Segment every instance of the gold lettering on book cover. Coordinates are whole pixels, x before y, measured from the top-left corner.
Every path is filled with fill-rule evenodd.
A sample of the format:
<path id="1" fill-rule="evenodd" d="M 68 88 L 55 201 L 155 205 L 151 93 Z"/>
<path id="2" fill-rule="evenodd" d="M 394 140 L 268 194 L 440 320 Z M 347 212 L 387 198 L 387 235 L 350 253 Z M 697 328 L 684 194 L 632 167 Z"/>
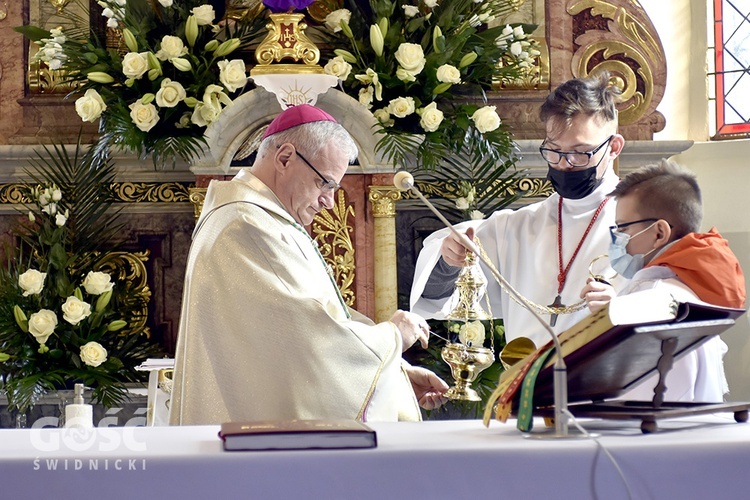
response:
<path id="1" fill-rule="evenodd" d="M 355 250 L 352 238 L 353 227 L 351 222 L 355 215 L 353 206 L 347 204 L 345 191 L 341 188 L 337 193 L 335 205 L 331 210 L 323 210 L 315 216 L 312 225 L 313 240 L 318 244 L 320 252 L 326 261 L 332 268 L 334 272 L 334 278 L 347 305 L 354 308 L 356 299 L 353 287 L 356 275 Z"/>

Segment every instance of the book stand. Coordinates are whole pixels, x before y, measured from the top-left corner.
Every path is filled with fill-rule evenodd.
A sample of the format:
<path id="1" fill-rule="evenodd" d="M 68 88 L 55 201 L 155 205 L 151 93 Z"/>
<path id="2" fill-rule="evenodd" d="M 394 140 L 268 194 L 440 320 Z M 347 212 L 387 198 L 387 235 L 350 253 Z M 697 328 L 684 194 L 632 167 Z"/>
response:
<path id="1" fill-rule="evenodd" d="M 665 378 L 674 361 L 735 324 L 733 319 L 745 311 L 737 310 L 736 314 L 707 320 L 704 311 L 698 311 L 698 319 L 691 321 L 687 312 L 682 320 L 665 324 L 633 325 L 613 328 L 613 335 L 604 335 L 585 346 L 565 356 L 568 372 L 569 411 L 576 417 L 625 420 L 641 420 L 641 429 L 644 434 L 658 431 L 656 420 L 733 411 L 736 422 L 747 422 L 750 402 L 708 403 L 664 402 L 664 393 L 666 389 Z M 534 415 L 550 418 L 555 414 L 552 404 L 552 366 L 546 366 L 539 375 L 534 393 Z M 607 401 L 623 394 L 656 372 L 659 377 L 652 401 Z"/>

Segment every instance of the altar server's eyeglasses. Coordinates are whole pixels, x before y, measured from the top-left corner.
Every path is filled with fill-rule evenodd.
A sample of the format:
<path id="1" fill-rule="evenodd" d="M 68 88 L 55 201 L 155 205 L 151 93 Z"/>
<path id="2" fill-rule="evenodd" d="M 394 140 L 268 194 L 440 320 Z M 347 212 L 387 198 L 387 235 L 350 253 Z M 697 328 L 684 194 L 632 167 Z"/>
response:
<path id="1" fill-rule="evenodd" d="M 621 230 L 632 225 L 640 223 L 651 222 L 655 222 L 659 220 L 655 218 L 646 218 L 648 219 L 643 219 L 625 223 L 618 224 L 610 227 L 609 228 L 613 244 L 616 240 L 617 234 L 621 232 Z"/>
<path id="2" fill-rule="evenodd" d="M 335 191 L 341 187 L 337 182 L 333 180 L 327 179 L 298 151 L 296 151 L 297 156 L 303 160 L 307 165 L 310 168 L 316 173 L 322 182 L 320 188 L 325 191 Z"/>
<path id="3" fill-rule="evenodd" d="M 566 152 L 542 147 L 538 148 L 544 160 L 551 164 L 558 164 L 562 159 L 564 157 L 569 165 L 573 167 L 583 167 L 588 165 L 592 157 L 613 139 L 613 134 L 601 144 L 591 151 L 587 152 Z"/>

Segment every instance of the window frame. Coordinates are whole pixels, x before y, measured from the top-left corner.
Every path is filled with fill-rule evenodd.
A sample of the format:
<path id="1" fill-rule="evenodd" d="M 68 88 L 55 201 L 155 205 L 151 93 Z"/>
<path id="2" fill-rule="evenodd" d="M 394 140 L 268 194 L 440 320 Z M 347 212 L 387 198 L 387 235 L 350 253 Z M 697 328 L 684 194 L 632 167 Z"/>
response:
<path id="1" fill-rule="evenodd" d="M 715 129 L 711 138 L 715 140 L 750 137 L 750 116 L 747 117 L 745 122 L 727 123 L 725 113 L 726 105 L 726 88 L 724 76 L 728 73 L 724 68 L 724 54 L 725 50 L 724 37 L 724 2 L 729 0 L 712 0 L 713 8 L 713 71 L 709 71 L 708 76 L 714 79 L 714 96 L 709 96 L 709 100 L 714 100 L 714 123 Z M 750 23 L 750 12 L 746 12 L 745 16 Z M 750 71 L 750 67 L 746 67 L 744 71 Z"/>

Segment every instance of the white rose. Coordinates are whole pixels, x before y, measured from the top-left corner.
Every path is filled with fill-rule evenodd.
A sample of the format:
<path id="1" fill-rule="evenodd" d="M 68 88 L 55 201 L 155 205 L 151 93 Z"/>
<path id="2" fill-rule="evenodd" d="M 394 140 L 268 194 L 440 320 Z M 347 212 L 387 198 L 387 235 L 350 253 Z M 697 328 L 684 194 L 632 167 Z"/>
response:
<path id="1" fill-rule="evenodd" d="M 55 217 L 55 224 L 59 227 L 61 227 L 65 225 L 67 221 L 67 216 L 63 215 L 65 214 L 58 213 Z"/>
<path id="2" fill-rule="evenodd" d="M 339 9 L 334 11 L 327 15 L 325 19 L 325 23 L 326 27 L 334 33 L 341 31 L 341 23 L 342 19 L 346 24 L 349 24 L 351 17 L 351 12 L 346 9 Z"/>
<path id="3" fill-rule="evenodd" d="M 438 1 L 436 0 L 424 0 L 424 3 L 427 7 L 432 9 L 438 5 Z"/>
<path id="4" fill-rule="evenodd" d="M 459 339 L 462 344 L 469 346 L 482 347 L 485 339 L 485 326 L 479 321 L 471 321 L 473 322 L 464 323 L 459 330 Z"/>
<path id="5" fill-rule="evenodd" d="M 390 127 L 395 124 L 395 120 L 390 118 L 390 114 L 387 108 L 382 108 L 374 111 L 373 114 L 384 127 Z"/>
<path id="6" fill-rule="evenodd" d="M 233 92 L 245 86 L 247 80 L 246 69 L 244 61 L 240 59 L 235 59 L 230 61 L 224 60 L 218 62 L 220 73 L 219 77 L 221 82 L 229 92 Z"/>
<path id="7" fill-rule="evenodd" d="M 55 312 L 47 309 L 41 309 L 41 310 L 30 315 L 28 322 L 29 331 L 40 344 L 45 344 L 49 337 L 53 332 L 58 323 L 58 320 Z"/>
<path id="8" fill-rule="evenodd" d="M 436 131 L 438 129 L 444 118 L 444 113 L 438 109 L 436 103 L 434 101 L 417 112 L 421 115 L 420 125 L 425 131 L 430 132 Z"/>
<path id="9" fill-rule="evenodd" d="M 149 64 L 146 52 L 142 53 L 129 52 L 124 57 L 122 63 L 124 75 L 129 78 L 138 79 L 142 77 L 149 69 Z"/>
<path id="10" fill-rule="evenodd" d="M 469 203 L 467 199 L 463 197 L 460 197 L 456 199 L 455 204 L 456 208 L 460 210 L 465 210 L 469 208 Z"/>
<path id="11" fill-rule="evenodd" d="M 474 122 L 477 129 L 480 133 L 487 133 L 495 130 L 500 126 L 501 122 L 500 118 L 496 112 L 496 106 L 485 106 L 474 112 L 471 118 Z"/>
<path id="12" fill-rule="evenodd" d="M 75 101 L 75 110 L 84 122 L 93 122 L 100 118 L 103 111 L 105 111 L 107 107 L 100 95 L 95 89 L 88 89 L 83 96 Z"/>
<path id="13" fill-rule="evenodd" d="M 168 8 L 172 6 L 173 4 L 173 0 L 158 0 L 161 5 L 166 8 Z"/>
<path id="14" fill-rule="evenodd" d="M 437 77 L 438 81 L 445 83 L 459 84 L 461 82 L 461 78 L 460 71 L 454 66 L 447 64 L 442 64 L 437 70 Z"/>
<path id="15" fill-rule="evenodd" d="M 346 81 L 349 76 L 352 69 L 352 66 L 347 62 L 341 56 L 337 56 L 332 59 L 325 65 L 324 70 L 327 74 L 335 76 L 342 81 Z"/>
<path id="16" fill-rule="evenodd" d="M 484 215 L 485 216 L 483 212 L 477 210 L 473 210 L 470 214 L 470 218 L 473 220 L 480 220 L 484 219 Z"/>
<path id="17" fill-rule="evenodd" d="M 402 43 L 396 51 L 395 56 L 400 65 L 406 70 L 415 75 L 420 73 L 424 67 L 426 61 L 424 55 L 421 45 L 412 43 Z"/>
<path id="18" fill-rule="evenodd" d="M 105 348 L 97 342 L 91 341 L 80 347 L 80 358 L 85 364 L 93 367 L 97 367 L 107 360 L 107 352 Z"/>
<path id="19" fill-rule="evenodd" d="M 368 109 L 372 108 L 372 104 L 374 93 L 374 89 L 372 86 L 368 86 L 359 90 L 358 99 L 360 104 L 364 105 Z"/>
<path id="20" fill-rule="evenodd" d="M 168 107 L 168 108 L 175 107 L 180 102 L 184 100 L 186 96 L 186 92 L 183 86 L 180 83 L 165 77 L 162 81 L 160 90 L 156 92 L 155 100 L 158 106 L 163 108 Z"/>
<path id="21" fill-rule="evenodd" d="M 404 10 L 405 16 L 408 18 L 416 16 L 419 12 L 418 6 L 406 5 L 401 6 Z"/>
<path id="22" fill-rule="evenodd" d="M 24 290 L 23 296 L 36 295 L 40 293 L 43 289 L 45 279 L 47 274 L 34 269 L 30 269 L 19 276 L 18 281 L 19 286 Z"/>
<path id="23" fill-rule="evenodd" d="M 217 119 L 221 112 L 221 107 L 214 104 L 214 103 L 210 101 L 208 102 L 199 102 L 194 109 L 190 121 L 198 126 L 206 126 L 208 125 Z"/>
<path id="24" fill-rule="evenodd" d="M 100 295 L 113 289 L 114 283 L 112 283 L 109 273 L 90 271 L 82 282 L 82 285 L 88 294 L 93 295 Z"/>
<path id="25" fill-rule="evenodd" d="M 169 35 L 165 35 L 161 41 L 160 48 L 155 54 L 157 58 L 163 61 L 181 57 L 189 52 L 187 48 L 186 48 L 182 39 L 178 37 Z"/>
<path id="26" fill-rule="evenodd" d="M 131 110 L 130 114 L 132 122 L 142 131 L 147 132 L 156 125 L 159 120 L 158 110 L 156 108 L 153 104 L 143 104 L 141 100 L 139 100 L 129 106 Z"/>
<path id="27" fill-rule="evenodd" d="M 398 118 L 403 118 L 415 112 L 415 105 L 413 97 L 400 97 L 395 99 L 394 99 L 389 102 L 388 111 L 393 115 Z"/>
<path id="28" fill-rule="evenodd" d="M 91 305 L 73 296 L 69 296 L 61 307 L 63 313 L 63 319 L 72 325 L 76 325 L 91 314 Z"/>
<path id="29" fill-rule="evenodd" d="M 200 6 L 196 7 L 191 10 L 191 14 L 195 16 L 198 26 L 208 25 L 212 24 L 215 17 L 215 12 L 213 6 L 205 4 Z"/>

